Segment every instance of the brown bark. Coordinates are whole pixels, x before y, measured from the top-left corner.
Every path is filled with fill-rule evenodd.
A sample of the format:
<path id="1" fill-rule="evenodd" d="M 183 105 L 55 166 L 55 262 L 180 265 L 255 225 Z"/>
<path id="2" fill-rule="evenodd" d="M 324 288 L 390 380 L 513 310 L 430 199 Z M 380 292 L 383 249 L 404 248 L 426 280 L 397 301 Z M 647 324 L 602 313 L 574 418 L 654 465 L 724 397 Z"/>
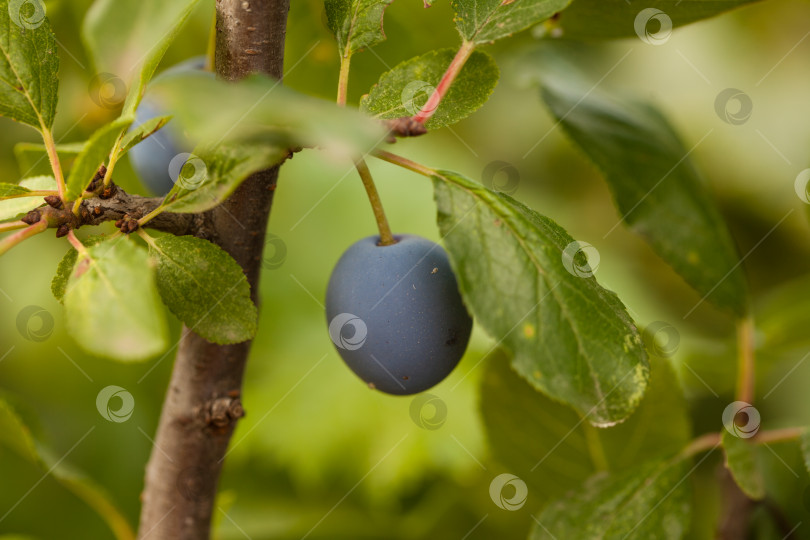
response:
<path id="1" fill-rule="evenodd" d="M 184 327 L 150 460 L 147 466 L 139 538 L 182 540 L 203 540 L 208 538 L 219 476 L 226 451 L 237 420 L 243 413 L 239 399 L 250 343 L 226 346 L 211 344 Z M 285 31 L 289 0 L 217 0 L 216 70 L 219 76 L 228 80 L 235 80 L 254 72 L 263 72 L 280 79 L 282 75 Z M 205 214 L 198 234 L 207 237 L 229 252 L 242 267 L 249 281 L 254 301 L 258 301 L 258 287 L 265 233 L 278 171 L 278 166 L 249 177 L 223 205 Z"/>

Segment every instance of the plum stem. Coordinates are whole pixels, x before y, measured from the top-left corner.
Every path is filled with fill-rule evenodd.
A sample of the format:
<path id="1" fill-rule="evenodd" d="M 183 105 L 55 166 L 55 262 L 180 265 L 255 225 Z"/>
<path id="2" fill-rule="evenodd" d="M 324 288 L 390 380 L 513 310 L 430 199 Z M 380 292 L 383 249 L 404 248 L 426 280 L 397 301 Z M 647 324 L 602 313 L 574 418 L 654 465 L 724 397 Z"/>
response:
<path id="1" fill-rule="evenodd" d="M 379 231 L 380 237 L 380 245 L 391 245 L 396 243 L 392 233 L 377 189 L 370 171 L 365 161 L 361 156 L 355 159 L 355 166 L 360 176 L 372 207 Z M 347 100 L 347 93 L 350 68 L 351 53 L 347 53 L 346 55 L 341 57 L 340 71 L 338 84 L 337 99 L 337 104 L 342 107 L 345 107 Z"/>
<path id="2" fill-rule="evenodd" d="M 737 379 L 736 400 L 748 403 L 752 403 L 754 391 L 754 375 L 755 371 L 754 344 L 754 325 L 752 316 L 748 316 L 737 321 L 738 376 Z"/>
<path id="3" fill-rule="evenodd" d="M 374 154 L 377 158 L 399 166 L 409 170 L 428 177 L 433 177 L 436 173 L 436 171 L 426 166 L 413 161 L 401 156 L 382 150 L 377 150 Z"/>
<path id="4" fill-rule="evenodd" d="M 363 158 L 359 158 L 354 162 L 366 190 L 367 195 L 371 204 L 380 234 L 380 245 L 384 246 L 396 243 L 392 233 L 378 192 L 367 164 Z"/>
<path id="5" fill-rule="evenodd" d="M 347 102 L 348 83 L 350 70 L 351 54 L 347 54 L 346 56 L 342 56 L 340 62 L 340 68 L 337 93 L 337 104 L 341 106 L 345 106 Z"/>

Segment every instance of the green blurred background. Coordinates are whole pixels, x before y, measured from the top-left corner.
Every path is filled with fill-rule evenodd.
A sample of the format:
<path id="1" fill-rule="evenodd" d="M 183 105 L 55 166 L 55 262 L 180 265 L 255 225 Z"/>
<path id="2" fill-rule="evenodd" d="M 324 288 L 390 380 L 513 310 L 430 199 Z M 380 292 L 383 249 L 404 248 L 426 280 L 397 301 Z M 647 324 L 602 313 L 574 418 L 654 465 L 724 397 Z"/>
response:
<path id="1" fill-rule="evenodd" d="M 509 469 L 492 456 L 478 408 L 478 388 L 493 341 L 477 328 L 465 359 L 448 379 L 431 391 L 447 405 L 446 423 L 434 431 L 418 426 L 408 410 L 413 400 L 371 392 L 342 364 L 328 337 L 322 304 L 329 272 L 346 246 L 376 231 L 362 185 L 347 164 L 331 162 L 310 149 L 296 155 L 282 170 L 269 228 L 287 247 L 283 263 L 265 271 L 261 282 L 262 314 L 246 377 L 244 399 L 247 416 L 238 427 L 224 471 L 216 516 L 218 538 L 239 538 L 524 538 L 545 495 L 531 492 L 525 508 L 513 513 L 495 507 L 489 495 L 490 480 Z M 678 129 L 688 149 L 709 133 L 692 155 L 729 220 L 755 294 L 759 322 L 760 395 L 779 385 L 759 406 L 767 427 L 810 423 L 806 389 L 810 381 L 810 362 L 804 363 L 810 318 L 810 237 L 804 205 L 793 189 L 797 173 L 808 166 L 810 95 L 810 3 L 774 0 L 680 29 L 662 46 L 648 46 L 636 38 L 606 43 L 558 45 L 597 80 L 632 51 L 603 81 L 603 89 L 658 102 Z M 489 48 L 501 67 L 501 80 L 491 100 L 473 117 L 420 139 L 399 140 L 392 150 L 429 165 L 458 171 L 480 181 L 486 165 L 500 159 L 520 171 L 516 197 L 562 224 L 575 238 L 592 243 L 600 252 L 599 282 L 618 292 L 640 325 L 663 320 L 677 327 L 681 339 L 674 362 L 690 400 L 695 433 L 716 429 L 734 386 L 733 320 L 704 303 L 684 321 L 684 316 L 700 299 L 636 236 L 621 226 L 604 236 L 619 220 L 603 180 L 553 125 L 530 81 L 537 74 L 525 57 L 538 41 L 530 30 Z M 137 522 L 143 475 L 175 351 L 142 364 L 118 364 L 90 357 L 77 348 L 65 331 L 63 311 L 50 294 L 49 282 L 68 244 L 47 233 L 14 249 L 0 261 L 0 391 L 20 412 L 41 440 L 104 487 L 133 524 Z M 0 446 L 0 529 L 0 533 L 20 533 L 43 539 L 112 539 L 101 518 L 40 470 Z M 353 58 L 349 98 L 355 104 L 385 70 L 422 52 L 459 44 L 448 2 L 424 11 L 419 0 L 398 0 L 386 11 L 387 41 Z M 77 33 L 90 0 L 45 2 L 59 43 L 61 91 L 55 134 L 61 142 L 81 141 L 115 113 L 94 104 L 87 89 L 93 74 Z M 293 0 L 289 19 L 285 84 L 302 92 L 333 100 L 337 83 L 338 57 L 319 0 Z M 438 240 L 430 181 L 384 163 L 370 162 L 393 229 Z M 810 483 L 795 449 L 776 447 L 767 470 L 780 506 L 791 523 L 805 522 L 801 537 L 810 537 Z M 163 60 L 163 68 L 205 51 L 214 2 L 204 2 Z M 693 536 L 711 538 L 713 514 L 719 503 L 714 481 L 718 455 L 704 463 L 694 481 L 701 489 Z M 106 422 L 94 408 L 98 390 L 112 384 L 126 388 L 136 398 L 135 414 L 123 424 Z M 754 102 L 753 116 L 742 127 L 725 124 L 714 112 L 715 95 L 729 86 L 744 90 Z M 0 118 L 0 168 L 3 182 L 21 178 L 12 150 L 17 141 L 38 141 L 36 131 Z M 16 315 L 29 304 L 43 307 L 55 318 L 55 331 L 45 342 L 28 342 L 16 329 Z M 127 163 L 116 168 L 116 181 L 132 192 L 143 192 Z M 757 537 L 777 535 L 763 518 Z M 515 442 L 532 435 L 516 431 Z"/>

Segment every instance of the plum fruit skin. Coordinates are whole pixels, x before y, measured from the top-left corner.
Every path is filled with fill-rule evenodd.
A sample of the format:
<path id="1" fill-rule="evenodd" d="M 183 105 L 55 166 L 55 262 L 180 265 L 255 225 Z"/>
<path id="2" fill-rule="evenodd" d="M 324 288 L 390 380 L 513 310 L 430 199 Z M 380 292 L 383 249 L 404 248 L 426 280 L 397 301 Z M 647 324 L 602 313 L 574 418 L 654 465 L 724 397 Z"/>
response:
<path id="1" fill-rule="evenodd" d="M 326 295 L 326 314 L 332 340 L 339 354 L 350 369 L 371 387 L 389 394 L 406 395 L 421 392 L 441 382 L 456 366 L 465 352 L 472 328 L 472 320 L 464 305 L 445 250 L 440 246 L 424 238 L 411 235 L 396 235 L 397 243 L 389 246 L 378 246 L 379 236 L 367 237 L 350 246 L 342 256 L 332 272 Z"/>
<path id="2" fill-rule="evenodd" d="M 134 147 L 129 152 L 131 165 L 142 183 L 155 195 L 161 196 L 167 194 L 175 185 L 169 173 L 170 162 L 179 154 L 192 152 L 191 143 L 184 135 L 176 120 L 172 120 L 161 129 Z M 154 118 L 172 114 L 161 108 L 160 104 L 150 98 L 147 92 L 137 109 L 133 129 L 143 123 Z M 206 61 L 206 57 L 194 57 L 169 68 L 158 75 L 155 81 L 192 71 L 204 71 Z"/>

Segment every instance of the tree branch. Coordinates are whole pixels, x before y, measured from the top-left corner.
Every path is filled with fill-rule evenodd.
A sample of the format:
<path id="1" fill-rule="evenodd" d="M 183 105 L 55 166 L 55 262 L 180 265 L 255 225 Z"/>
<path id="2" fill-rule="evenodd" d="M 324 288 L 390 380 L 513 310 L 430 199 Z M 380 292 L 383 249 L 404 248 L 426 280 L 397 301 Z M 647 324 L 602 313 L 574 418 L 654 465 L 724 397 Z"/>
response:
<path id="1" fill-rule="evenodd" d="M 222 347 L 208 342 L 189 329 L 184 328 L 150 460 L 147 466 L 140 526 L 141 538 L 169 538 L 179 540 L 203 540 L 209 538 L 211 517 L 214 506 L 219 474 L 236 421 L 243 415 L 240 399 L 242 380 L 250 342 Z M 280 79 L 282 75 L 285 31 L 289 0 L 217 0 L 216 71 L 225 80 L 236 80 L 254 72 L 263 72 Z M 241 265 L 249 281 L 254 302 L 258 300 L 258 286 L 265 232 L 278 172 L 277 167 L 251 175 L 223 205 L 203 215 L 203 222 L 195 234 L 204 236 L 221 246 Z"/>
<path id="2" fill-rule="evenodd" d="M 161 197 L 152 198 L 129 194 L 115 185 L 109 198 L 94 197 L 82 200 L 77 216 L 71 209 L 66 209 L 58 198 L 45 198 L 56 206 L 44 206 L 28 213 L 24 218 L 24 222 L 33 224 L 43 220 L 51 228 L 56 228 L 60 231 L 59 236 L 63 236 L 69 231 L 85 226 L 95 226 L 107 221 L 118 221 L 126 218 L 137 219 L 158 208 L 163 201 Z M 205 231 L 201 228 L 205 220 L 203 215 L 166 212 L 162 212 L 150 221 L 147 227 L 176 235 L 200 235 Z"/>

